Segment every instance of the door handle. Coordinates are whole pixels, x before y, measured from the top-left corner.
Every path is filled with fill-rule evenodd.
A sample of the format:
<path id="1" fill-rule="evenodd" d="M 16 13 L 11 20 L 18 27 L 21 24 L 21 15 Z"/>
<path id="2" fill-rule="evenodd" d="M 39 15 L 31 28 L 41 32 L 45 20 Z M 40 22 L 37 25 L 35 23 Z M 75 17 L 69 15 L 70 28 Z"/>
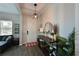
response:
<path id="1" fill-rule="evenodd" d="M 28 34 L 28 29 L 27 31 L 27 36 Z"/>

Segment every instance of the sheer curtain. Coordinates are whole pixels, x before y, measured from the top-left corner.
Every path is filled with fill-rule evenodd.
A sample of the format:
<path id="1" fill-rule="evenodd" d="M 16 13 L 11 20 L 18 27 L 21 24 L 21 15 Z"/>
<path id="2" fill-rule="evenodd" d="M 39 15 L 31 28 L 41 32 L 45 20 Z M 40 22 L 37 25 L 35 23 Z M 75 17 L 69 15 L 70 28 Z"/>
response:
<path id="1" fill-rule="evenodd" d="M 12 21 L 6 21 L 0 20 L 0 35 L 12 35 Z"/>

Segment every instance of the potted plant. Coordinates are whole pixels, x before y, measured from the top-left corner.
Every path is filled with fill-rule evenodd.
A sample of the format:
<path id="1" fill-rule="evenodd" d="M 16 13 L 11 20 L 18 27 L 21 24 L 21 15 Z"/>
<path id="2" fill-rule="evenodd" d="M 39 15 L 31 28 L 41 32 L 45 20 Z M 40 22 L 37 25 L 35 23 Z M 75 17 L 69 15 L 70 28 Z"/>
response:
<path id="1" fill-rule="evenodd" d="M 70 36 L 69 34 L 68 39 L 65 38 L 60 36 L 57 36 L 58 44 L 58 54 L 64 56 L 71 56 L 75 55 L 75 30 L 74 28 L 71 34 L 70 32 Z"/>

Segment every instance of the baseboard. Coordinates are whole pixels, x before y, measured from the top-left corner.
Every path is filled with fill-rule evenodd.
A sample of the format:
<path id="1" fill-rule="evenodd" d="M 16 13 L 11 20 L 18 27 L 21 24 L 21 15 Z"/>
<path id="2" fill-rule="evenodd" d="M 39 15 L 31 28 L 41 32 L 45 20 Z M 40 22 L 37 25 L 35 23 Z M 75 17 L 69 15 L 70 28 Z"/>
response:
<path id="1" fill-rule="evenodd" d="M 24 44 L 19 44 L 19 46 L 22 46 Z"/>

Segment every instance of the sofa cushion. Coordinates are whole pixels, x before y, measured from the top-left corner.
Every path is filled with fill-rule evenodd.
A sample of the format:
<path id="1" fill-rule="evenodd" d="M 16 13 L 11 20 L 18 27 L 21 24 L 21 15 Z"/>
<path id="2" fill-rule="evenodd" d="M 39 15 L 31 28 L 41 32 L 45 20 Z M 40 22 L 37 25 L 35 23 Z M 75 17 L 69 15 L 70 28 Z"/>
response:
<path id="1" fill-rule="evenodd" d="M 6 41 L 10 40 L 11 38 L 11 36 L 8 36 L 6 39 Z"/>
<path id="2" fill-rule="evenodd" d="M 6 38 L 9 36 L 1 36 L 2 38 L 0 41 L 6 41 Z"/>
<path id="3" fill-rule="evenodd" d="M 2 41 L 3 36 L 0 36 L 0 41 Z"/>
<path id="4" fill-rule="evenodd" d="M 2 46 L 8 42 L 5 41 L 0 41 L 0 46 Z"/>
<path id="5" fill-rule="evenodd" d="M 14 39 L 12 35 L 6 35 L 4 36 L 0 36 L 0 41 L 4 41 L 13 40 Z"/>
<path id="6" fill-rule="evenodd" d="M 6 38 L 9 36 L 4 36 L 2 39 L 2 41 L 6 41 Z"/>

